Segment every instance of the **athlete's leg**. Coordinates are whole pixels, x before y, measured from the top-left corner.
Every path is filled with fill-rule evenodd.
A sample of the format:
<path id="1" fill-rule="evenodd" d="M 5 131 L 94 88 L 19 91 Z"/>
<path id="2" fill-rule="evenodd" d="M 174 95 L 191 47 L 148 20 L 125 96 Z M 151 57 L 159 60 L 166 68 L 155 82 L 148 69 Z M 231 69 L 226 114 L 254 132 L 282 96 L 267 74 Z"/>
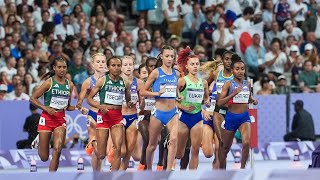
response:
<path id="1" fill-rule="evenodd" d="M 215 157 L 212 165 L 214 169 L 219 169 L 220 164 L 219 157 L 219 141 L 217 136 L 215 132 L 214 135 L 214 141 L 215 147 L 214 149 Z"/>
<path id="2" fill-rule="evenodd" d="M 165 147 L 165 143 L 168 137 L 168 129 L 164 126 L 162 126 L 161 134 L 159 144 L 158 142 L 159 146 L 159 156 L 157 166 L 157 170 L 163 170 L 164 162 L 167 157 L 167 154 L 164 152 L 166 151 Z"/>
<path id="3" fill-rule="evenodd" d="M 187 142 L 188 138 L 189 140 L 189 135 L 190 131 L 186 124 L 179 120 L 178 135 L 177 151 L 176 156 L 177 159 L 181 159 L 184 156 Z"/>
<path id="4" fill-rule="evenodd" d="M 166 168 L 167 170 L 171 170 L 172 167 L 176 156 L 177 150 L 178 139 L 179 119 L 178 119 L 179 117 L 177 113 L 176 115 L 174 115 L 172 119 L 168 122 L 167 127 L 170 135 L 168 147 L 167 168 L 166 166 Z"/>
<path id="5" fill-rule="evenodd" d="M 132 153 L 132 157 L 134 160 L 135 161 L 140 161 L 141 156 L 142 154 L 141 149 L 142 151 L 141 147 L 142 149 L 142 137 L 139 131 L 138 130 L 137 139 L 137 140 L 134 148 Z"/>
<path id="6" fill-rule="evenodd" d="M 95 153 L 96 151 L 97 153 L 97 143 L 95 142 L 93 142 L 92 145 L 94 149 L 93 153 L 92 154 L 92 160 L 91 164 L 93 169 L 93 171 L 101 171 L 102 161 L 100 158 L 99 160 Z M 89 125 L 87 129 L 88 131 L 89 142 L 91 142 L 91 140 L 96 138 L 96 122 L 90 117 L 88 117 L 88 118 L 90 122 L 90 127 Z"/>
<path id="7" fill-rule="evenodd" d="M 53 132 L 47 131 L 40 131 L 39 134 L 39 142 L 38 153 L 40 157 L 41 160 L 43 161 L 47 161 L 49 157 L 49 145 L 52 133 Z"/>
<path id="8" fill-rule="evenodd" d="M 196 169 L 198 168 L 199 160 L 199 151 L 201 144 L 203 132 L 203 122 L 202 120 L 197 123 L 197 124 L 192 127 L 190 131 L 191 147 L 191 158 L 189 166 L 189 169 Z"/>
<path id="9" fill-rule="evenodd" d="M 154 156 L 154 152 L 158 143 L 160 134 L 161 132 L 162 127 L 162 123 L 157 119 L 153 116 L 150 117 L 149 132 L 149 141 L 148 146 L 146 152 L 146 161 L 147 169 L 152 169 L 153 158 Z"/>
<path id="10" fill-rule="evenodd" d="M 226 169 L 226 161 L 227 155 L 230 149 L 233 142 L 233 140 L 235 132 L 233 131 L 223 130 L 222 133 L 222 139 L 223 143 L 221 147 L 220 145 L 219 162 L 220 160 L 220 169 Z"/>
<path id="11" fill-rule="evenodd" d="M 50 171 L 56 171 L 58 168 L 59 164 L 59 160 L 63 146 L 64 146 L 66 134 L 66 128 L 63 126 L 59 127 L 57 127 L 53 132 L 53 138 L 54 142 L 53 146 L 52 159 L 50 163 L 49 170 Z"/>
<path id="12" fill-rule="evenodd" d="M 125 136 L 126 152 L 126 153 L 122 160 L 120 170 L 126 170 L 128 166 L 131 155 L 134 149 L 137 142 L 137 139 L 138 131 L 136 127 L 136 122 L 134 121 L 126 130 Z"/>
<path id="13" fill-rule="evenodd" d="M 189 136 L 186 144 L 185 151 L 184 155 L 180 161 L 180 169 L 183 170 L 187 169 L 189 162 L 190 158 L 190 155 L 191 141 Z M 180 140 L 178 137 L 178 144 Z"/>
<path id="14" fill-rule="evenodd" d="M 202 146 L 202 150 L 206 158 L 211 158 L 213 155 L 213 143 L 212 145 L 213 139 L 213 132 L 212 127 L 211 127 L 207 125 L 203 125 L 203 129 Z"/>
<path id="15" fill-rule="evenodd" d="M 149 140 L 149 130 L 148 132 L 149 125 L 149 121 L 145 120 L 141 120 L 143 121 L 139 122 L 139 131 L 141 134 L 143 142 L 142 151 L 140 162 L 140 164 L 145 165 L 146 165 L 146 150 L 148 146 Z"/>
<path id="16" fill-rule="evenodd" d="M 251 124 L 248 122 L 244 122 L 246 123 L 241 124 L 239 128 L 240 133 L 242 138 L 242 151 L 241 168 L 244 169 L 246 165 L 246 163 L 248 159 L 250 142 L 251 128 Z"/>
<path id="17" fill-rule="evenodd" d="M 96 141 L 92 143 L 94 144 L 95 143 L 97 147 L 95 151 L 95 153 L 98 158 L 98 159 L 103 160 L 105 158 L 106 154 L 107 143 L 109 136 L 109 129 L 99 128 L 97 129 L 96 130 Z"/>
<path id="18" fill-rule="evenodd" d="M 113 125 L 115 126 L 111 127 L 111 136 L 113 144 L 114 151 L 114 155 L 113 160 L 111 164 L 112 166 L 112 170 L 119 170 L 121 161 L 121 147 L 123 140 L 123 135 L 124 137 L 123 130 L 123 125 L 121 124 L 117 124 L 119 125 Z"/>

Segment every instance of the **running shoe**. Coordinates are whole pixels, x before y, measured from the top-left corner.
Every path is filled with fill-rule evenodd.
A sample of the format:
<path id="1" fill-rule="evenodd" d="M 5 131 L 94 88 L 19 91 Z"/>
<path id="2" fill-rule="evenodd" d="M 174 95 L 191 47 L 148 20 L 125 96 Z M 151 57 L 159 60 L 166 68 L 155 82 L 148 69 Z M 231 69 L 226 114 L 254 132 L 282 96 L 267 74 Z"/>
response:
<path id="1" fill-rule="evenodd" d="M 38 149 L 39 143 L 39 133 L 33 141 L 32 141 L 31 145 L 31 149 Z"/>
<path id="2" fill-rule="evenodd" d="M 113 147 L 111 147 L 108 153 L 108 157 L 107 158 L 110 164 L 112 163 L 114 156 L 114 151 Z"/>
<path id="3" fill-rule="evenodd" d="M 146 166 L 140 163 L 138 166 L 137 170 L 140 171 L 144 171 L 145 167 Z"/>
<path id="4" fill-rule="evenodd" d="M 157 171 L 163 171 L 163 166 L 161 166 L 157 165 Z"/>
<path id="5" fill-rule="evenodd" d="M 88 143 L 86 147 L 85 146 L 85 151 L 88 156 L 91 156 L 94 150 L 93 143 L 93 142 L 97 140 L 96 139 L 94 136 Z"/>

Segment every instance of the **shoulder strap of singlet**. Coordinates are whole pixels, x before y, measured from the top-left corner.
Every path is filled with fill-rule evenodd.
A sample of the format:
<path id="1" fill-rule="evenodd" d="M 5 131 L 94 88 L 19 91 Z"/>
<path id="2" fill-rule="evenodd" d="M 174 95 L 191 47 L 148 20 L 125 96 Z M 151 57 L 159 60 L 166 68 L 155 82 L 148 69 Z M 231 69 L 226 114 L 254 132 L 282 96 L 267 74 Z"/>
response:
<path id="1" fill-rule="evenodd" d="M 90 88 L 91 90 L 96 83 L 96 80 L 93 75 L 91 77 L 90 75 L 90 80 L 91 80 L 90 84 Z"/>

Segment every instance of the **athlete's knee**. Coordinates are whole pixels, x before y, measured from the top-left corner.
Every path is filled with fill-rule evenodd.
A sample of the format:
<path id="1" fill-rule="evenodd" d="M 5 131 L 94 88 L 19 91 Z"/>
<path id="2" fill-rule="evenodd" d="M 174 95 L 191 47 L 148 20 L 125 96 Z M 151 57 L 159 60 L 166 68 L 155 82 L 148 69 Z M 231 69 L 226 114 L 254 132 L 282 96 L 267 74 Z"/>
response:
<path id="1" fill-rule="evenodd" d="M 206 158 L 211 158 L 213 155 L 213 150 L 208 150 L 210 149 L 206 150 L 208 149 L 202 149 L 203 153 Z"/>
<path id="2" fill-rule="evenodd" d="M 242 148 L 245 149 L 249 148 L 250 144 L 250 141 L 248 140 L 242 140 Z"/>
<path id="3" fill-rule="evenodd" d="M 47 153 L 43 153 L 39 152 L 39 154 L 41 161 L 45 162 L 46 161 L 49 159 L 49 155 Z"/>
<path id="4" fill-rule="evenodd" d="M 102 160 L 106 157 L 106 153 L 105 152 L 103 153 L 97 153 L 96 155 L 98 159 Z"/>
<path id="5" fill-rule="evenodd" d="M 149 143 L 148 147 L 147 145 L 147 150 L 151 151 L 151 152 L 155 151 L 157 144 Z"/>
<path id="6" fill-rule="evenodd" d="M 191 150 L 191 152 L 193 156 L 197 156 L 199 153 L 200 147 L 192 147 Z"/>
<path id="7" fill-rule="evenodd" d="M 177 147 L 177 143 L 178 141 L 177 137 L 173 136 L 170 136 L 169 141 L 169 147 L 173 148 L 171 147 Z"/>
<path id="8" fill-rule="evenodd" d="M 53 152 L 55 153 L 59 153 L 60 154 L 62 150 L 63 146 L 64 145 L 60 144 L 58 145 L 53 147 Z"/>

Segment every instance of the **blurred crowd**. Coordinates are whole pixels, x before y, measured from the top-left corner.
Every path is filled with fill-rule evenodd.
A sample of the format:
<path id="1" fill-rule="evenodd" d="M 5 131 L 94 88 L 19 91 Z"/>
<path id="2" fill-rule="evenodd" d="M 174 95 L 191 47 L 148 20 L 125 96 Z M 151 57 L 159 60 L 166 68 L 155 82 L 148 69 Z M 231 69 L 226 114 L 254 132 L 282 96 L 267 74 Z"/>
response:
<path id="1" fill-rule="evenodd" d="M 254 79 L 254 94 L 266 95 L 271 94 L 283 94 L 293 92 L 311 93 L 320 91 L 319 84 L 319 73 L 320 69 L 318 53 L 320 49 L 320 4 L 315 0 L 133 0 L 112 0 L 108 1 L 98 0 L 0 0 L 0 100 L 28 100 L 33 91 L 41 82 L 40 77 L 50 70 L 52 60 L 56 57 L 62 57 L 68 60 L 68 79 L 76 85 L 73 94 L 73 98 L 77 98 L 78 92 L 84 80 L 92 74 L 91 57 L 94 53 L 103 52 L 107 57 L 128 55 L 134 57 L 136 70 L 149 57 L 157 57 L 163 45 L 168 44 L 178 51 L 188 45 L 192 47 L 195 54 L 199 55 L 202 63 L 215 60 L 220 62 L 222 53 L 226 50 L 230 50 L 240 55 L 247 64 L 247 75 Z"/>

